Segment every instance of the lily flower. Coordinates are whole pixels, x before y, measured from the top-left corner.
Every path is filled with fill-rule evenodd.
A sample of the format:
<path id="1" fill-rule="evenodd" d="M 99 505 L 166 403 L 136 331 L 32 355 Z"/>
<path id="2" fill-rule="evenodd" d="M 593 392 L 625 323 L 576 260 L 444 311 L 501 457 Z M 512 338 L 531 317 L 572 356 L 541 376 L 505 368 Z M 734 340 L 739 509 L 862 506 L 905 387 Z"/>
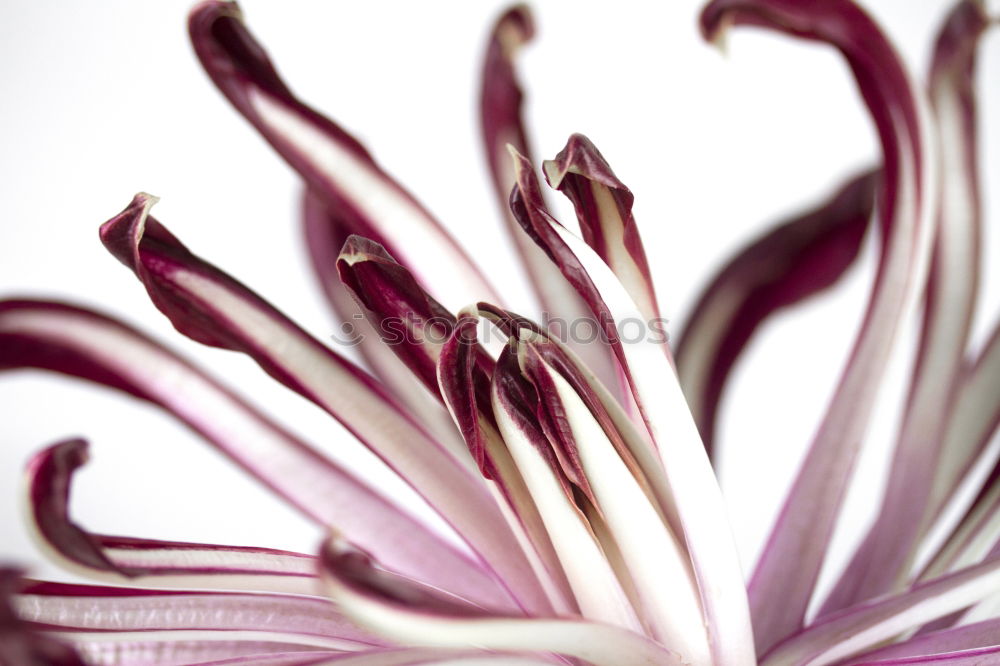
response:
<path id="1" fill-rule="evenodd" d="M 43 582 L 13 570 L 0 571 L 0 662 L 5 664 L 270 665 L 560 664 L 698 666 L 1000 663 L 1000 461 L 990 443 L 1000 422 L 1000 329 L 977 351 L 969 341 L 979 282 L 980 201 L 974 75 L 977 44 L 992 21 L 979 1 L 960 0 L 941 28 L 926 84 L 916 82 L 876 24 L 850 0 L 711 0 L 700 17 L 703 36 L 715 42 L 736 26 L 750 25 L 828 44 L 839 52 L 855 79 L 882 146 L 881 162 L 843 184 L 830 198 L 748 244 L 714 275 L 673 350 L 660 335 L 630 336 L 630 324 L 664 322 L 629 189 L 589 138 L 574 134 L 555 158 L 536 164 L 523 126 L 515 54 L 534 32 L 529 9 L 514 6 L 496 22 L 484 57 L 480 111 L 487 162 L 513 244 L 548 316 L 590 325 L 596 337 L 587 342 L 512 310 L 476 263 L 417 199 L 381 167 L 358 140 L 295 96 L 248 28 L 236 3 L 208 0 L 192 9 L 188 26 L 196 54 L 213 83 L 305 182 L 302 215 L 313 266 L 335 314 L 356 324 L 364 368 L 314 337 L 243 283 L 194 253 L 150 213 L 157 198 L 143 193 L 100 227 L 100 239 L 178 332 L 202 344 L 245 354 L 270 376 L 329 414 L 422 498 L 448 528 L 443 530 L 281 425 L 206 371 L 129 325 L 94 310 L 59 302 L 21 299 L 0 301 L 0 369 L 40 368 L 122 391 L 165 410 L 329 534 L 315 554 L 96 534 L 74 520 L 71 507 L 73 475 L 88 459 L 88 442 L 73 438 L 42 449 L 28 464 L 26 491 L 31 526 L 45 554 L 96 584 Z M 830 287 L 853 265 L 871 228 L 881 248 L 865 314 L 832 397 L 755 567 L 745 581 L 713 465 L 719 404 L 734 366 L 754 334 L 774 314 Z M 829 593 L 816 585 L 888 365 L 907 322 L 921 311 L 919 342 L 885 493 L 875 522 Z M 566 195 L 579 225 L 556 219 L 546 197 Z"/>

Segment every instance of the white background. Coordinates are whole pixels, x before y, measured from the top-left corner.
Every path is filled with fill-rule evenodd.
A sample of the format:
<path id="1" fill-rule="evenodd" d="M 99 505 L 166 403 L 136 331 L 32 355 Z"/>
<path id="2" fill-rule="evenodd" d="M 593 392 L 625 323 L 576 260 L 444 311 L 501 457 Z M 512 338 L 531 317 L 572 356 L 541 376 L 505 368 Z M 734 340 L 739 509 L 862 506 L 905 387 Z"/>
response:
<path id="1" fill-rule="evenodd" d="M 199 346 L 179 336 L 149 303 L 141 286 L 97 241 L 97 227 L 143 189 L 163 197 L 155 213 L 192 249 L 248 283 L 320 338 L 328 337 L 334 325 L 310 276 L 298 231 L 296 178 L 212 87 L 191 53 L 185 30 L 186 2 L 44 2 L 0 3 L 0 293 L 69 299 L 115 313 L 203 362 L 314 443 L 350 461 L 359 457 L 338 427 L 317 410 L 267 379 L 252 362 L 238 355 Z M 826 195 L 839 181 L 877 158 L 873 132 L 846 69 L 832 50 L 746 28 L 731 33 L 727 57 L 703 43 L 695 26 L 699 2 L 535 2 L 539 36 L 520 61 L 536 155 L 551 158 L 574 130 L 590 136 L 636 195 L 636 211 L 673 333 L 713 268 L 755 232 Z M 482 160 L 475 112 L 481 51 L 500 2 L 248 2 L 242 3 L 248 20 L 295 91 L 360 137 L 387 168 L 423 199 L 525 312 L 531 308 L 500 227 Z M 312 550 L 321 533 L 156 409 L 62 377 L 25 372 L 0 376 L 0 557 L 29 565 L 35 574 L 62 575 L 35 552 L 21 521 L 20 476 L 25 460 L 40 447 L 73 434 L 91 438 L 93 459 L 75 484 L 76 516 L 92 530 L 129 535 Z M 870 247 L 865 264 L 834 292 L 772 322 L 740 366 L 722 416 L 722 476 L 745 566 L 750 567 L 789 477 L 821 413 L 858 322 L 873 267 Z M 949 3 L 937 1 L 881 0 L 867 3 L 917 73 L 924 72 L 934 31 Z M 997 38 L 990 38 L 980 56 L 986 197 L 998 173 L 1000 98 Z M 880 453 L 891 438 L 894 408 L 880 408 L 869 455 L 837 551 L 843 553 L 878 493 Z M 986 302 L 976 327 L 979 340 L 1000 309 L 997 271 L 986 264 Z M 994 199 L 987 199 L 989 256 L 998 257 Z"/>

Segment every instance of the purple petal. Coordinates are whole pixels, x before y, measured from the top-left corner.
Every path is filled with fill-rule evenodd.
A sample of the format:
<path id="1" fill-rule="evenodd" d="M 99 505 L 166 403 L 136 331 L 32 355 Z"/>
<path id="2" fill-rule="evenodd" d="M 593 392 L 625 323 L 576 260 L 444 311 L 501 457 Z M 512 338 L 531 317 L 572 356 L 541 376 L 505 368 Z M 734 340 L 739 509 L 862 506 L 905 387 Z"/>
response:
<path id="1" fill-rule="evenodd" d="M 19 618 L 14 607 L 15 596 L 25 584 L 21 571 L 6 567 L 0 567 L 0 663 L 12 666 L 87 666 L 74 649 L 65 643 L 47 636 Z"/>
<path id="2" fill-rule="evenodd" d="M 85 657 L 89 666 L 220 666 L 224 664 L 238 664 L 242 666 L 304 666 L 325 662 L 346 653 L 290 643 L 267 641 L 219 640 L 218 635 L 199 640 L 144 639 L 140 634 L 135 640 L 115 640 L 115 633 L 106 635 L 97 632 L 88 634 L 76 634 L 74 644 Z"/>
<path id="3" fill-rule="evenodd" d="M 335 526 L 355 542 L 380 556 L 388 566 L 419 579 L 442 585 L 454 585 L 453 591 L 473 595 L 492 588 L 492 582 L 466 557 L 427 530 L 423 524 L 375 490 L 264 415 L 197 368 L 144 335 L 103 315 L 63 304 L 34 301 L 0 301 L 0 369 L 35 367 L 55 371 L 116 388 L 163 407 L 205 438 L 245 470 L 321 525 Z"/>
<path id="4" fill-rule="evenodd" d="M 428 390 L 435 394 L 439 392 L 436 372 L 437 359 L 442 346 L 452 332 L 455 322 L 455 316 L 424 291 L 407 269 L 396 262 L 379 243 L 353 234 L 347 238 L 336 264 L 342 282 L 354 297 L 381 338 L 421 381 Z"/>
<path id="5" fill-rule="evenodd" d="M 573 203 L 584 239 L 611 268 L 621 281 L 648 321 L 660 317 L 652 277 L 637 225 L 632 214 L 633 194 L 616 176 L 603 156 L 588 138 L 580 134 L 573 134 L 555 159 L 544 162 L 544 173 L 549 184 L 567 196 Z"/>
<path id="6" fill-rule="evenodd" d="M 856 655 L 920 625 L 968 606 L 990 596 L 1000 587 L 1000 559 L 995 558 L 989 561 L 914 587 L 907 591 L 893 596 L 886 596 L 829 615 L 780 643 L 765 655 L 761 661 L 761 666 L 798 663 L 830 664 Z"/>
<path id="7" fill-rule="evenodd" d="M 732 24 L 758 25 L 796 36 L 827 43 L 839 50 L 849 64 L 877 129 L 883 148 L 883 168 L 878 209 L 883 247 L 864 320 L 839 383 L 795 481 L 787 497 L 749 585 L 757 651 L 764 651 L 801 627 L 854 466 L 901 327 L 915 307 L 928 257 L 936 209 L 934 161 L 928 111 L 893 49 L 871 19 L 855 5 L 845 0 L 820 3 L 803 3 L 790 0 L 715 0 L 705 8 L 700 21 L 704 35 L 713 39 Z"/>
<path id="8" fill-rule="evenodd" d="M 973 92 L 976 47 L 990 21 L 981 3 L 971 0 L 959 3 L 946 21 L 938 40 L 930 75 L 930 90 L 940 134 L 942 186 L 937 232 L 926 290 L 926 303 L 919 347 L 904 417 L 891 464 L 888 484 L 877 518 L 819 613 L 827 613 L 903 586 L 921 535 L 930 526 L 929 498 L 941 456 L 951 455 L 943 446 L 948 415 L 963 376 L 965 352 L 974 312 L 979 279 L 980 209 L 976 147 L 976 110 Z"/>
<path id="9" fill-rule="evenodd" d="M 364 555 L 333 540 L 325 546 L 322 555 L 322 572 L 330 593 L 344 611 L 358 621 L 398 641 L 431 646 L 553 653 L 579 658 L 597 666 L 636 664 L 681 665 L 677 655 L 638 634 L 615 627 L 572 619 L 522 618 L 498 615 L 474 615 L 451 608 L 446 600 L 429 597 L 414 589 L 387 584 Z"/>
<path id="10" fill-rule="evenodd" d="M 858 656 L 847 663 L 852 666 L 889 659 L 899 659 L 982 648 L 1000 645 L 1000 618 L 938 632 L 923 635 L 898 643 L 886 646 Z"/>
<path id="11" fill-rule="evenodd" d="M 495 363 L 478 343 L 476 329 L 479 315 L 464 311 L 459 316 L 451 336 L 442 348 L 438 363 L 438 378 L 442 396 L 471 453 L 484 476 L 495 487 L 498 500 L 506 504 L 511 525 L 543 586 L 555 612 L 562 614 L 579 614 L 579 610 L 543 520 L 501 434 L 491 405 L 490 388 Z"/>
<path id="12" fill-rule="evenodd" d="M 743 579 L 724 504 L 718 484 L 679 385 L 665 340 L 642 339 L 623 344 L 619 328 L 642 313 L 607 264 L 581 239 L 573 235 L 549 215 L 542 205 L 537 180 L 525 159 L 512 150 L 518 181 L 511 195 L 511 209 L 527 233 L 534 239 L 588 304 L 618 360 L 653 445 L 649 455 L 658 454 L 668 482 L 697 579 L 714 658 L 722 663 L 752 663 L 753 642 Z"/>
<path id="13" fill-rule="evenodd" d="M 509 194 L 515 180 L 508 153 L 508 144 L 533 162 L 522 119 L 522 94 L 514 66 L 514 58 L 518 50 L 534 36 L 534 24 L 529 8 L 524 5 L 516 5 L 504 12 L 497 20 L 488 42 L 481 75 L 480 118 L 485 153 L 501 215 L 544 313 L 551 317 L 558 317 L 568 325 L 589 316 L 587 307 L 537 246 L 525 234 L 511 214 L 508 203 Z M 588 360 L 598 373 L 607 379 L 614 376 L 614 369 L 607 359 L 594 352 Z"/>
<path id="14" fill-rule="evenodd" d="M 15 599 L 16 612 L 24 620 L 61 636 L 85 637 L 92 632 L 113 632 L 116 639 L 144 638 L 150 640 L 169 638 L 173 631 L 180 640 L 203 640 L 211 636 L 224 639 L 229 637 L 218 632 L 240 632 L 231 636 L 240 640 L 272 641 L 337 650 L 356 650 L 385 644 L 383 639 L 359 628 L 340 614 L 332 603 L 325 599 L 289 595 L 170 591 L 43 582 L 35 582 L 25 586 Z"/>
<path id="15" fill-rule="evenodd" d="M 88 458 L 87 443 L 82 440 L 69 440 L 45 449 L 34 457 L 28 467 L 27 495 L 35 530 L 49 549 L 73 568 L 83 568 L 86 575 L 95 576 L 114 582 L 148 583 L 157 586 L 205 588 L 244 589 L 300 594 L 318 594 L 315 559 L 311 556 L 272 549 L 158 541 L 91 534 L 71 520 L 69 504 L 73 474 Z"/>
<path id="16" fill-rule="evenodd" d="M 739 251 L 714 277 L 701 295 L 677 343 L 676 356 L 678 369 L 688 402 L 695 416 L 705 444 L 711 454 L 715 453 L 715 429 L 719 404 L 732 369 L 755 333 L 770 316 L 831 286 L 843 275 L 857 257 L 874 207 L 874 191 L 879 174 L 867 173 L 850 181 L 822 206 L 783 223 Z"/>
<path id="17" fill-rule="evenodd" d="M 189 17 L 189 32 L 197 57 L 217 87 L 333 211 L 359 225 L 352 233 L 363 233 L 362 225 L 377 230 L 377 236 L 398 240 L 397 255 L 407 266 L 416 267 L 428 256 L 449 257 L 435 266 L 434 283 L 426 287 L 450 307 L 457 308 L 480 299 L 499 300 L 481 271 L 423 206 L 379 166 L 363 146 L 340 127 L 299 101 L 283 82 L 265 52 L 244 25 L 239 7 L 234 2 L 207 0 L 193 9 Z"/>
<path id="18" fill-rule="evenodd" d="M 859 662 L 858 666 L 865 664 L 869 666 L 916 666 L 929 665 L 952 666 L 982 666 L 993 662 L 1000 658 L 1000 646 L 994 646 L 982 648 L 906 658 Z"/>
<path id="19" fill-rule="evenodd" d="M 343 209 L 336 211 L 327 206 L 322 199 L 307 189 L 303 196 L 302 217 L 306 242 L 314 271 L 330 306 L 342 325 L 344 333 L 350 333 L 352 342 L 372 372 L 412 414 L 421 414 L 421 420 L 437 439 L 444 441 L 454 437 L 454 429 L 448 415 L 427 392 L 402 361 L 381 341 L 380 337 L 364 316 L 356 301 L 341 282 L 337 267 L 337 260 L 348 237 L 355 233 L 375 240 L 387 248 L 391 247 L 371 229 L 352 223 L 343 213 Z"/>

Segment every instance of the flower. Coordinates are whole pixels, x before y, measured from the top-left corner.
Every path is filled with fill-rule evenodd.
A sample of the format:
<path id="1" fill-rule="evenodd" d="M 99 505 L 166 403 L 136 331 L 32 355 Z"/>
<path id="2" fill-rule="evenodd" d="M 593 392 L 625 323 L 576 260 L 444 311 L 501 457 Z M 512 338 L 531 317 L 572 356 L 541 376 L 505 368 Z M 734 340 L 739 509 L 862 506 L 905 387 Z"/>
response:
<path id="1" fill-rule="evenodd" d="M 72 520 L 69 503 L 73 473 L 87 460 L 87 442 L 71 439 L 43 449 L 28 465 L 29 517 L 42 545 L 56 560 L 114 587 L 21 580 L 14 570 L 0 576 L 2 656 L 13 663 L 253 663 L 514 663 L 673 664 L 985 663 L 1000 654 L 999 625 L 989 602 L 1000 592 L 998 484 L 969 470 L 997 459 L 986 446 L 1000 419 L 1000 332 L 972 357 L 967 349 L 978 278 L 979 203 L 973 73 L 977 41 L 990 22 L 981 3 L 959 2 L 940 33 L 925 95 L 872 21 L 850 2 L 801 3 L 790 0 L 713 0 L 702 13 L 702 31 L 713 40 L 738 23 L 758 25 L 834 45 L 850 66 L 882 142 L 882 163 L 846 183 L 828 202 L 781 225 L 737 254 L 710 282 L 673 354 L 661 339 L 627 336 L 627 322 L 661 322 L 649 262 L 632 211 L 633 197 L 589 138 L 574 134 L 561 153 L 541 166 L 547 183 L 572 201 L 582 233 L 577 235 L 551 216 L 522 127 L 513 53 L 534 32 L 527 8 L 513 7 L 496 24 L 486 54 L 481 112 L 486 153 L 512 236 L 547 311 L 596 328 L 600 340 L 585 344 L 506 309 L 487 277 L 419 203 L 381 168 L 358 141 L 294 97 L 247 28 L 236 4 L 210 0 L 192 10 L 189 27 L 197 55 L 214 83 L 307 184 L 303 212 L 313 263 L 333 307 L 345 321 L 367 321 L 359 346 L 374 377 L 321 343 L 236 279 L 196 255 L 149 213 L 156 199 L 142 193 L 100 229 L 104 246 L 133 273 L 177 331 L 200 343 L 244 353 L 278 381 L 328 412 L 420 494 L 454 531 L 455 541 L 431 528 L 372 484 L 319 453 L 196 366 L 114 318 L 80 307 L 31 299 L 0 302 L 0 368 L 44 368 L 125 391 L 169 412 L 331 533 L 316 556 L 269 549 L 160 541 L 94 534 Z M 835 392 L 747 587 L 711 463 L 717 406 L 733 365 L 758 327 L 774 313 L 833 284 L 853 262 L 873 218 L 882 248 L 866 314 Z M 815 614 L 808 611 L 837 516 L 899 329 L 923 296 L 920 343 L 885 497 L 874 525 Z M 944 535 L 926 562 L 915 559 L 943 515 Z M 496 354 L 479 342 L 481 320 L 505 338 Z M 429 257 L 444 264 L 432 276 L 418 272 Z M 962 500 L 966 480 L 983 490 Z"/>

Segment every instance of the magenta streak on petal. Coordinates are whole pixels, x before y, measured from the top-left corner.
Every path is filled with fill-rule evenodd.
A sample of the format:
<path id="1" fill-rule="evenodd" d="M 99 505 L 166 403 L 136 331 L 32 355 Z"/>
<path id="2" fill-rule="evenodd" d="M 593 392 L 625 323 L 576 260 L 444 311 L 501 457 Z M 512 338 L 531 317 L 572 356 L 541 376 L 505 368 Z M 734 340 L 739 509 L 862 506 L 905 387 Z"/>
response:
<path id="1" fill-rule="evenodd" d="M 208 661 L 201 661 L 191 666 L 311 666 L 329 663 L 337 663 L 344 653 L 324 650 L 292 651 L 274 652 L 270 654 L 253 654 L 243 657 L 237 657 Z"/>
<path id="2" fill-rule="evenodd" d="M 334 262 L 340 283 L 339 288 L 353 298 L 356 311 L 363 313 L 371 339 L 367 341 L 369 347 L 378 345 L 380 353 L 394 355 L 395 371 L 407 374 L 406 381 L 412 383 L 415 378 L 422 386 L 412 387 L 421 394 L 410 397 L 411 413 L 419 416 L 422 423 L 433 424 L 437 439 L 461 462 L 468 463 L 468 450 L 458 436 L 446 411 L 442 408 L 436 366 L 441 347 L 450 334 L 456 318 L 424 290 L 409 270 L 399 264 L 377 241 L 349 234 Z"/>
<path id="3" fill-rule="evenodd" d="M 449 338 L 442 348 L 438 361 L 437 373 L 442 397 L 483 475 L 493 485 L 497 499 L 507 507 L 508 519 L 549 598 L 555 612 L 561 615 L 580 613 L 544 522 L 507 445 L 502 438 L 491 404 L 490 390 L 495 363 L 478 342 L 477 329 L 480 314 L 462 310 Z"/>
<path id="4" fill-rule="evenodd" d="M 409 271 L 401 265 L 377 242 L 353 234 L 346 239 L 336 264 L 341 281 L 365 312 L 370 322 L 382 339 L 433 395 L 439 393 L 436 371 L 437 357 L 444 342 L 450 335 L 455 323 L 455 316 L 422 289 Z"/>
<path id="5" fill-rule="evenodd" d="M 392 247 L 374 229 L 359 220 L 349 218 L 346 210 L 342 208 L 334 210 L 315 194 L 307 189 L 303 194 L 302 219 L 306 243 L 312 266 L 324 295 L 342 327 L 336 337 L 351 340 L 372 372 L 412 414 L 421 416 L 421 420 L 437 439 L 445 441 L 454 437 L 453 427 L 446 411 L 437 406 L 434 400 L 406 366 L 382 341 L 350 293 L 341 282 L 337 267 L 337 260 L 348 237 L 355 233 L 376 241 L 387 249 Z"/>
<path id="6" fill-rule="evenodd" d="M 294 642 L 333 649 L 354 650 L 387 644 L 383 639 L 362 629 L 343 617 L 329 600 L 303 596 L 254 593 L 166 591 L 160 590 L 39 582 L 24 586 L 15 599 L 18 615 L 36 627 L 52 631 L 81 632 L 173 632 L 189 631 L 210 632 L 256 632 L 256 640 L 274 640 L 280 642 Z M 220 638 L 228 638 L 222 634 L 215 634 Z"/>
<path id="7" fill-rule="evenodd" d="M 437 372 L 440 395 L 447 405 L 470 452 L 485 478 L 496 479 L 497 475 L 494 463 L 487 454 L 487 446 L 480 419 L 486 419 L 486 426 L 497 429 L 489 401 L 489 385 L 492 374 L 492 362 L 478 343 L 476 333 L 477 317 L 461 312 L 448 339 L 442 346 L 437 365 Z"/>
<path id="8" fill-rule="evenodd" d="M 942 186 L 937 233 L 926 289 L 926 303 L 920 342 L 903 421 L 892 460 L 888 484 L 877 519 L 819 612 L 824 614 L 904 586 L 920 537 L 933 519 L 934 508 L 928 506 L 939 459 L 949 454 L 943 447 L 948 415 L 955 401 L 963 375 L 965 352 L 975 308 L 979 277 L 980 210 L 976 150 L 976 109 L 972 90 L 974 78 L 976 46 L 990 21 L 980 3 L 970 0 L 958 4 L 947 19 L 937 42 L 930 77 L 930 90 L 941 132 Z"/>
<path id="9" fill-rule="evenodd" d="M 101 535 L 88 533 L 71 519 L 69 506 L 73 474 L 87 460 L 88 450 L 84 440 L 68 440 L 44 449 L 33 458 L 27 469 L 27 489 L 30 511 L 38 534 L 58 556 L 85 568 L 88 574 L 120 582 L 151 577 L 147 582 L 159 586 L 179 586 L 203 589 L 245 589 L 317 595 L 315 560 L 312 556 L 271 549 L 160 541 Z"/>
<path id="10" fill-rule="evenodd" d="M 197 57 L 217 87 L 291 166 L 296 169 L 310 187 L 335 212 L 377 230 L 379 235 L 397 240 L 396 256 L 413 269 L 422 264 L 427 256 L 447 256 L 450 260 L 437 264 L 433 283 L 425 286 L 450 307 L 458 308 L 482 298 L 500 301 L 477 266 L 420 203 L 378 165 L 364 147 L 340 127 L 299 101 L 284 83 L 265 52 L 244 25 L 240 8 L 233 2 L 209 0 L 196 6 L 189 15 L 189 32 Z"/>
<path id="11" fill-rule="evenodd" d="M 933 580 L 919 584 L 902 593 L 884 596 L 834 613 L 822 618 L 779 643 L 761 659 L 760 666 L 775 666 L 787 664 L 812 664 L 816 666 L 835 663 L 868 650 L 911 629 L 987 598 L 1000 586 L 1000 559 L 994 559 Z"/>
<path id="12" fill-rule="evenodd" d="M 387 566 L 418 579 L 448 587 L 452 591 L 473 596 L 493 588 L 491 581 L 468 558 L 428 531 L 423 524 L 375 490 L 264 415 L 190 363 L 130 327 L 99 314 L 63 304 L 35 301 L 0 301 L 0 370 L 33 367 L 59 372 L 118 389 L 163 407 L 284 499 L 321 525 L 334 525 L 356 543 L 380 555 Z"/>
<path id="13" fill-rule="evenodd" d="M 84 656 L 90 666 L 178 666 L 182 665 L 199 666 L 221 666 L 230 664 L 244 666 L 304 666 L 325 662 L 331 658 L 341 656 L 343 652 L 284 642 L 240 640 L 219 640 L 212 637 L 201 640 L 152 640 L 139 638 L 135 640 L 116 639 L 92 633 L 88 635 L 76 634 L 73 638 L 74 645 Z"/>
<path id="14" fill-rule="evenodd" d="M 25 584 L 22 571 L 7 567 L 0 567 L 0 664 L 15 666 L 87 666 L 78 653 L 70 646 L 60 641 L 44 635 L 18 616 L 15 606 L 16 596 Z"/>
<path id="15" fill-rule="evenodd" d="M 481 77 L 480 118 L 485 154 L 490 171 L 499 209 L 507 229 L 544 312 L 550 317 L 561 319 L 563 328 L 590 318 L 589 308 L 546 257 L 544 252 L 527 236 L 511 213 L 508 203 L 509 194 L 515 180 L 508 152 L 508 144 L 534 162 L 522 119 L 522 94 L 514 66 L 515 53 L 534 36 L 534 25 L 530 10 L 524 5 L 516 5 L 500 16 L 494 26 L 485 52 Z M 574 348 L 601 379 L 613 389 L 618 389 L 617 370 L 606 349 L 599 342 L 574 344 Z"/>
<path id="16" fill-rule="evenodd" d="M 655 291 L 646 255 L 632 211 L 634 197 L 631 192 L 617 177 L 601 153 L 589 139 L 581 134 L 573 134 L 555 160 L 545 161 L 544 170 L 548 183 L 568 197 L 573 203 L 584 239 L 612 269 L 625 286 L 647 320 L 652 320 L 660 317 Z"/>
<path id="17" fill-rule="evenodd" d="M 180 332 L 203 343 L 246 353 L 272 376 L 329 412 L 429 502 L 466 542 L 503 590 L 481 592 L 489 598 L 472 600 L 498 604 L 506 592 L 519 606 L 528 611 L 549 608 L 526 559 L 518 550 L 510 547 L 515 540 L 493 498 L 467 458 L 462 460 L 426 433 L 422 426 L 396 404 L 381 384 L 315 339 L 235 279 L 192 254 L 147 213 L 153 202 L 148 195 L 138 195 L 129 207 L 101 227 L 101 236 L 107 248 L 137 275 L 153 301 Z"/>
<path id="18" fill-rule="evenodd" d="M 732 369 L 756 332 L 768 318 L 785 308 L 813 296 L 835 283 L 857 258 L 874 206 L 874 192 L 878 179 L 878 173 L 868 172 L 849 181 L 825 204 L 779 225 L 737 252 L 712 279 L 700 296 L 676 346 L 677 367 L 683 387 L 707 449 L 715 455 L 715 431 L 719 405 Z"/>
<path id="19" fill-rule="evenodd" d="M 854 466 L 902 323 L 914 308 L 927 263 L 935 213 L 934 145 L 929 138 L 928 111 L 893 49 L 870 18 L 861 9 L 846 0 L 817 3 L 786 0 L 715 0 L 705 8 L 700 21 L 704 35 L 713 40 L 730 24 L 751 24 L 836 46 L 850 66 L 879 134 L 884 158 L 878 210 L 883 245 L 864 320 L 839 383 L 795 481 L 785 501 L 749 584 L 756 647 L 759 654 L 801 627 Z"/>
<path id="20" fill-rule="evenodd" d="M 856 666 L 986 666 L 1000 659 L 1000 646 L 993 646 L 966 650 L 896 659 L 873 661 L 858 662 Z"/>
<path id="21" fill-rule="evenodd" d="M 845 664 L 853 666 L 888 659 L 898 659 L 981 648 L 1000 645 L 1000 618 L 998 618 L 954 628 L 920 635 L 901 642 L 888 645 L 857 656 Z"/>

